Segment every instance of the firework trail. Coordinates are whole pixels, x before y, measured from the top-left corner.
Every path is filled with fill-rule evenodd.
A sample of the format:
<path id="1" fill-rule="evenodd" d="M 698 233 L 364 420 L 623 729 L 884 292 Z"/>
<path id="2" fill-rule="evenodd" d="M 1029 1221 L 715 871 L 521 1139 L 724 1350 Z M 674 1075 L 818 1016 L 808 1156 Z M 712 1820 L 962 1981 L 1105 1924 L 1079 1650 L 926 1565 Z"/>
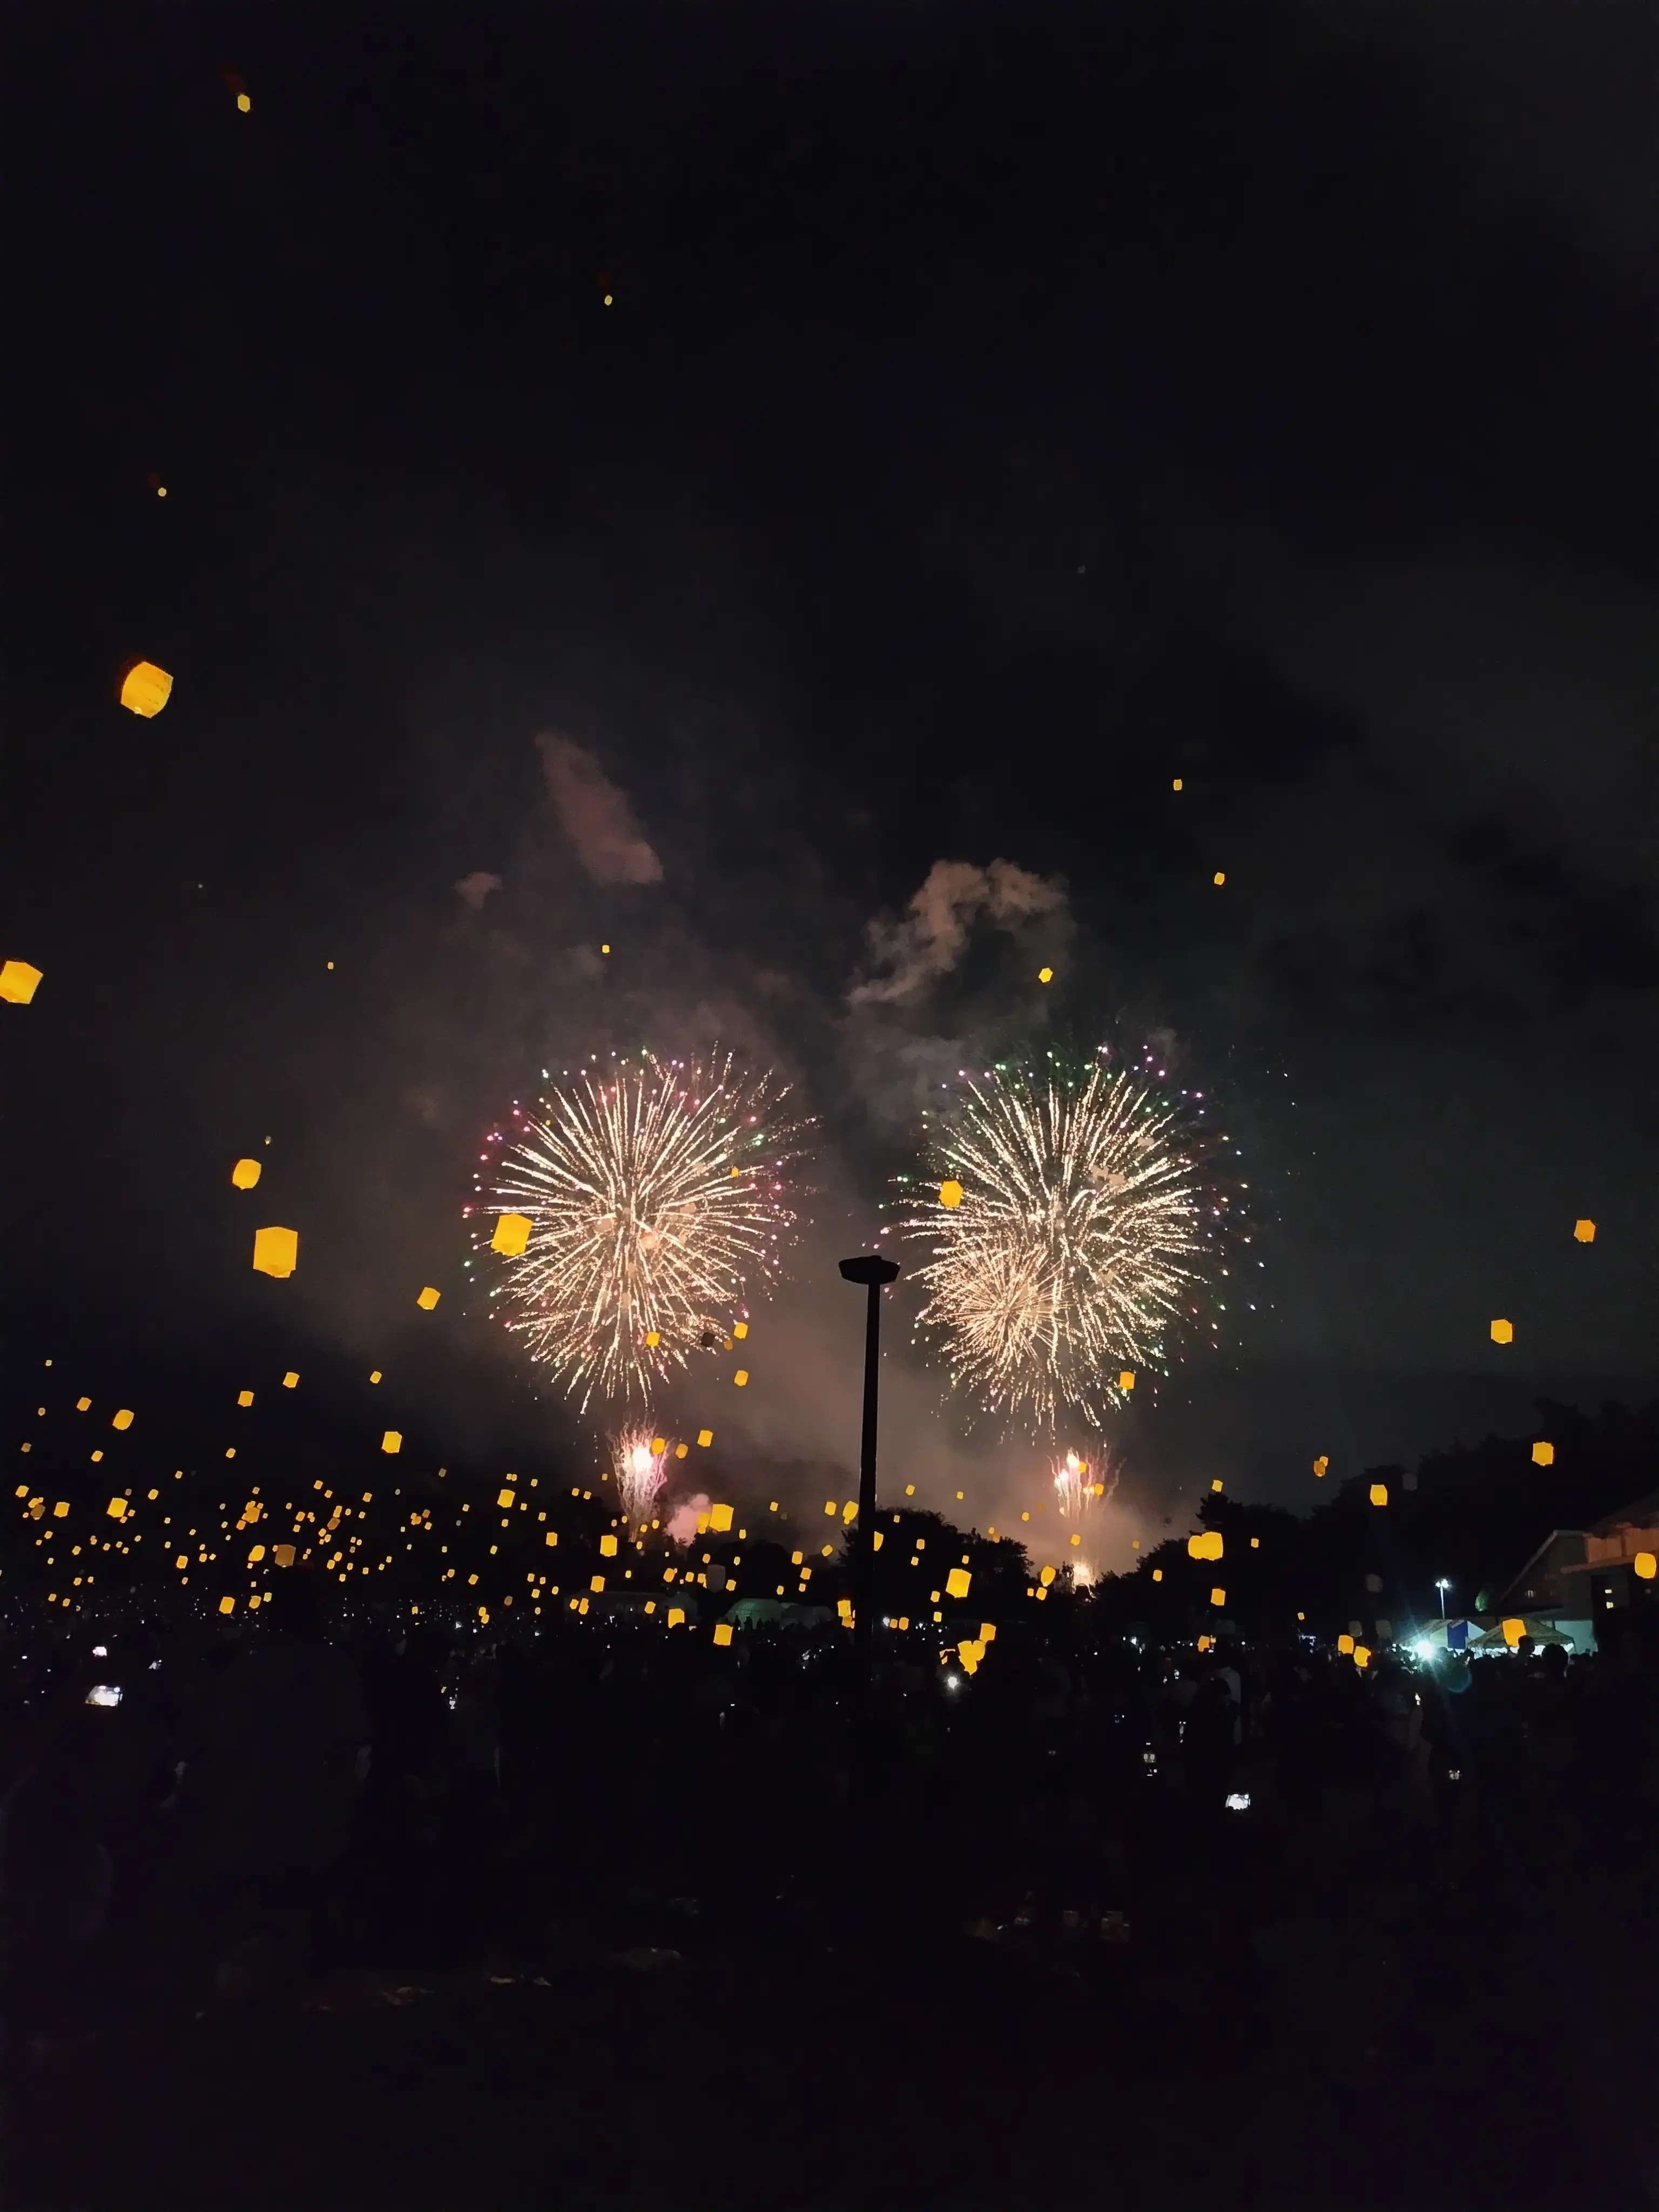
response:
<path id="1" fill-rule="evenodd" d="M 630 1522 L 642 1524 L 651 1517 L 655 1501 L 667 1480 L 666 1462 L 672 1449 L 672 1442 L 657 1434 L 647 1425 L 626 1427 L 611 1438 L 612 1469 L 623 1510 Z"/>
<path id="2" fill-rule="evenodd" d="M 706 1066 L 664 1061 L 647 1053 L 599 1073 L 589 1069 L 548 1095 L 533 1115 L 515 1108 L 512 1127 L 495 1133 L 477 1180 L 476 1262 L 495 1275 L 489 1292 L 534 1361 L 548 1364 L 584 1407 L 596 1389 L 605 1397 L 641 1403 L 672 1367 L 684 1368 L 691 1351 L 730 1346 L 732 1322 L 750 1283 L 763 1287 L 776 1276 L 784 1240 L 797 1223 L 783 1176 L 808 1125 L 785 1118 L 788 1087 L 741 1070 L 729 1054 Z M 514 1212 L 530 1219 L 532 1233 L 521 1255 L 503 1258 L 490 1248 L 496 1217 Z"/>
<path id="3" fill-rule="evenodd" d="M 1196 1296 L 1215 1259 L 1229 1202 L 1206 1178 L 1203 1115 L 1164 1096 L 1144 1077 L 1110 1071 L 1097 1062 L 1073 1073 L 1053 1063 L 1035 1075 L 998 1069 L 964 1084 L 953 1108 L 929 1133 L 929 1164 L 956 1205 L 934 1204 L 902 1224 L 927 1251 L 915 1274 L 926 1294 L 917 1328 L 940 1346 L 956 1384 L 1006 1419 L 1036 1430 L 1073 1413 L 1099 1428 L 1108 1410 L 1124 1402 L 1119 1373 L 1161 1362 L 1171 1325 L 1197 1314 Z"/>
<path id="4" fill-rule="evenodd" d="M 1068 1449 L 1054 1468 L 1054 1483 L 1059 1510 L 1062 1516 L 1075 1522 L 1080 1520 L 1087 1503 L 1093 1497 L 1093 1481 L 1087 1464 L 1074 1449 Z"/>

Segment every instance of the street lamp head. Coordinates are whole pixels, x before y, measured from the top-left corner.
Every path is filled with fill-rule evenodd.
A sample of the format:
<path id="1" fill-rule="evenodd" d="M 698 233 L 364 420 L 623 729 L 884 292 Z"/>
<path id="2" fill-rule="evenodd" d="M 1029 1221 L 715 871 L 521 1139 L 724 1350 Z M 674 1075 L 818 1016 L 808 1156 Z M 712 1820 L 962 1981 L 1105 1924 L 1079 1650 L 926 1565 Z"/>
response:
<path id="1" fill-rule="evenodd" d="M 877 1255 L 862 1255 L 841 1261 L 839 1272 L 844 1279 L 864 1285 L 887 1285 L 896 1279 L 900 1271 L 898 1262 Z"/>
<path id="2" fill-rule="evenodd" d="M 1434 1584 L 1437 1589 L 1443 1591 L 1449 1589 L 1451 1586 L 1450 1581 L 1446 1578 L 1438 1578 Z"/>

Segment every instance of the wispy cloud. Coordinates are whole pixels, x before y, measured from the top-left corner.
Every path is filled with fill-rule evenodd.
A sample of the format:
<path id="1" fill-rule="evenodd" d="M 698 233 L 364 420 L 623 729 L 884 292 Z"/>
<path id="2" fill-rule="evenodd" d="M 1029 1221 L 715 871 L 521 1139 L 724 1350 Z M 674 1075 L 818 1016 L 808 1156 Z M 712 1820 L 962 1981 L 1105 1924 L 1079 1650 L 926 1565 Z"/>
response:
<path id="1" fill-rule="evenodd" d="M 608 778 L 592 754 L 570 738 L 545 732 L 537 738 L 548 790 L 562 826 L 586 874 L 596 883 L 605 884 L 652 884 L 663 880 L 662 863 L 637 824 L 626 793 Z"/>

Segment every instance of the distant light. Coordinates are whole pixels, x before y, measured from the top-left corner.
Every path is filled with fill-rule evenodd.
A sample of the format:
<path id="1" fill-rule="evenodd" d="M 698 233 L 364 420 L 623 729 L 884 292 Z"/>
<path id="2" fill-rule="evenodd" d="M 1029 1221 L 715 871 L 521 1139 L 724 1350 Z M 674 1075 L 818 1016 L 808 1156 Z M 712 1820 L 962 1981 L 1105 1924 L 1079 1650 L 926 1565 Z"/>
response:
<path id="1" fill-rule="evenodd" d="M 95 1685 L 89 1689 L 84 1702 L 89 1707 L 112 1708 L 118 1705 L 122 1698 L 122 1689 L 117 1686 Z"/>
<path id="2" fill-rule="evenodd" d="M 107 1647 L 100 1644 L 93 1647 L 92 1656 L 101 1657 L 108 1656 L 107 1651 Z"/>
<path id="3" fill-rule="evenodd" d="M 1423 1639 L 1416 1643 L 1413 1647 L 1414 1653 L 1419 1659 L 1426 1661 L 1431 1657 L 1435 1648 L 1428 1639 Z"/>
<path id="4" fill-rule="evenodd" d="M 947 1674 L 945 1680 L 947 1686 L 952 1690 L 959 1689 L 961 1686 L 961 1678 L 956 1674 Z"/>
<path id="5" fill-rule="evenodd" d="M 1225 1798 L 1225 1809 L 1240 1813 L 1247 1812 L 1250 1809 L 1251 1799 L 1249 1792 L 1231 1792 Z"/>

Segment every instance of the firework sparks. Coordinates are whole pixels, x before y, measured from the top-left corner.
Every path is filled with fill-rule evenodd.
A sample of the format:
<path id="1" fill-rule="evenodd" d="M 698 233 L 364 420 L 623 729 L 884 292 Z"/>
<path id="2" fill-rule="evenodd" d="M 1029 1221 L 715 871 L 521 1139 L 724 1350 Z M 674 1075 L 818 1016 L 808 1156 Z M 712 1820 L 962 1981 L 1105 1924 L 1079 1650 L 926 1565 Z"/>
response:
<path id="1" fill-rule="evenodd" d="M 999 1070 L 965 1082 L 954 1109 L 932 1137 L 930 1168 L 961 1188 L 960 1202 L 911 1216 L 902 1226 L 928 1250 L 915 1274 L 926 1293 L 918 1329 L 941 1344 L 956 1383 L 1005 1418 L 1040 1428 L 1074 1413 L 1095 1428 L 1125 1395 L 1120 1373 L 1162 1362 L 1167 1334 L 1177 1320 L 1191 1318 L 1226 1216 L 1227 1200 L 1208 1186 L 1201 1162 L 1204 1121 L 1138 1077 L 1096 1065 L 1072 1078 L 1054 1065 L 1036 1078 Z"/>
<path id="2" fill-rule="evenodd" d="M 1058 1509 L 1062 1516 L 1074 1522 L 1080 1520 L 1086 1505 L 1093 1495 L 1093 1482 L 1087 1464 L 1074 1449 L 1068 1449 L 1054 1468 L 1054 1481 Z"/>
<path id="3" fill-rule="evenodd" d="M 478 1262 L 497 1270 L 489 1291 L 535 1361 L 549 1364 L 584 1407 L 596 1389 L 605 1397 L 640 1401 L 672 1367 L 684 1368 L 692 1350 L 729 1348 L 729 1322 L 751 1284 L 763 1287 L 776 1276 L 783 1241 L 796 1222 L 783 1176 L 806 1125 L 784 1118 L 787 1086 L 742 1072 L 729 1054 L 707 1067 L 662 1061 L 647 1053 L 600 1073 L 586 1070 L 490 1139 L 501 1152 L 485 1152 L 474 1213 Z M 503 1265 L 488 1249 L 495 1218 L 507 1212 L 526 1215 L 532 1224 L 526 1250 Z"/>
<path id="4" fill-rule="evenodd" d="M 612 1468 L 620 1502 L 629 1521 L 642 1525 L 650 1517 L 656 1500 L 667 1480 L 666 1462 L 672 1450 L 672 1441 L 653 1433 L 648 1425 L 626 1427 L 611 1438 Z"/>

